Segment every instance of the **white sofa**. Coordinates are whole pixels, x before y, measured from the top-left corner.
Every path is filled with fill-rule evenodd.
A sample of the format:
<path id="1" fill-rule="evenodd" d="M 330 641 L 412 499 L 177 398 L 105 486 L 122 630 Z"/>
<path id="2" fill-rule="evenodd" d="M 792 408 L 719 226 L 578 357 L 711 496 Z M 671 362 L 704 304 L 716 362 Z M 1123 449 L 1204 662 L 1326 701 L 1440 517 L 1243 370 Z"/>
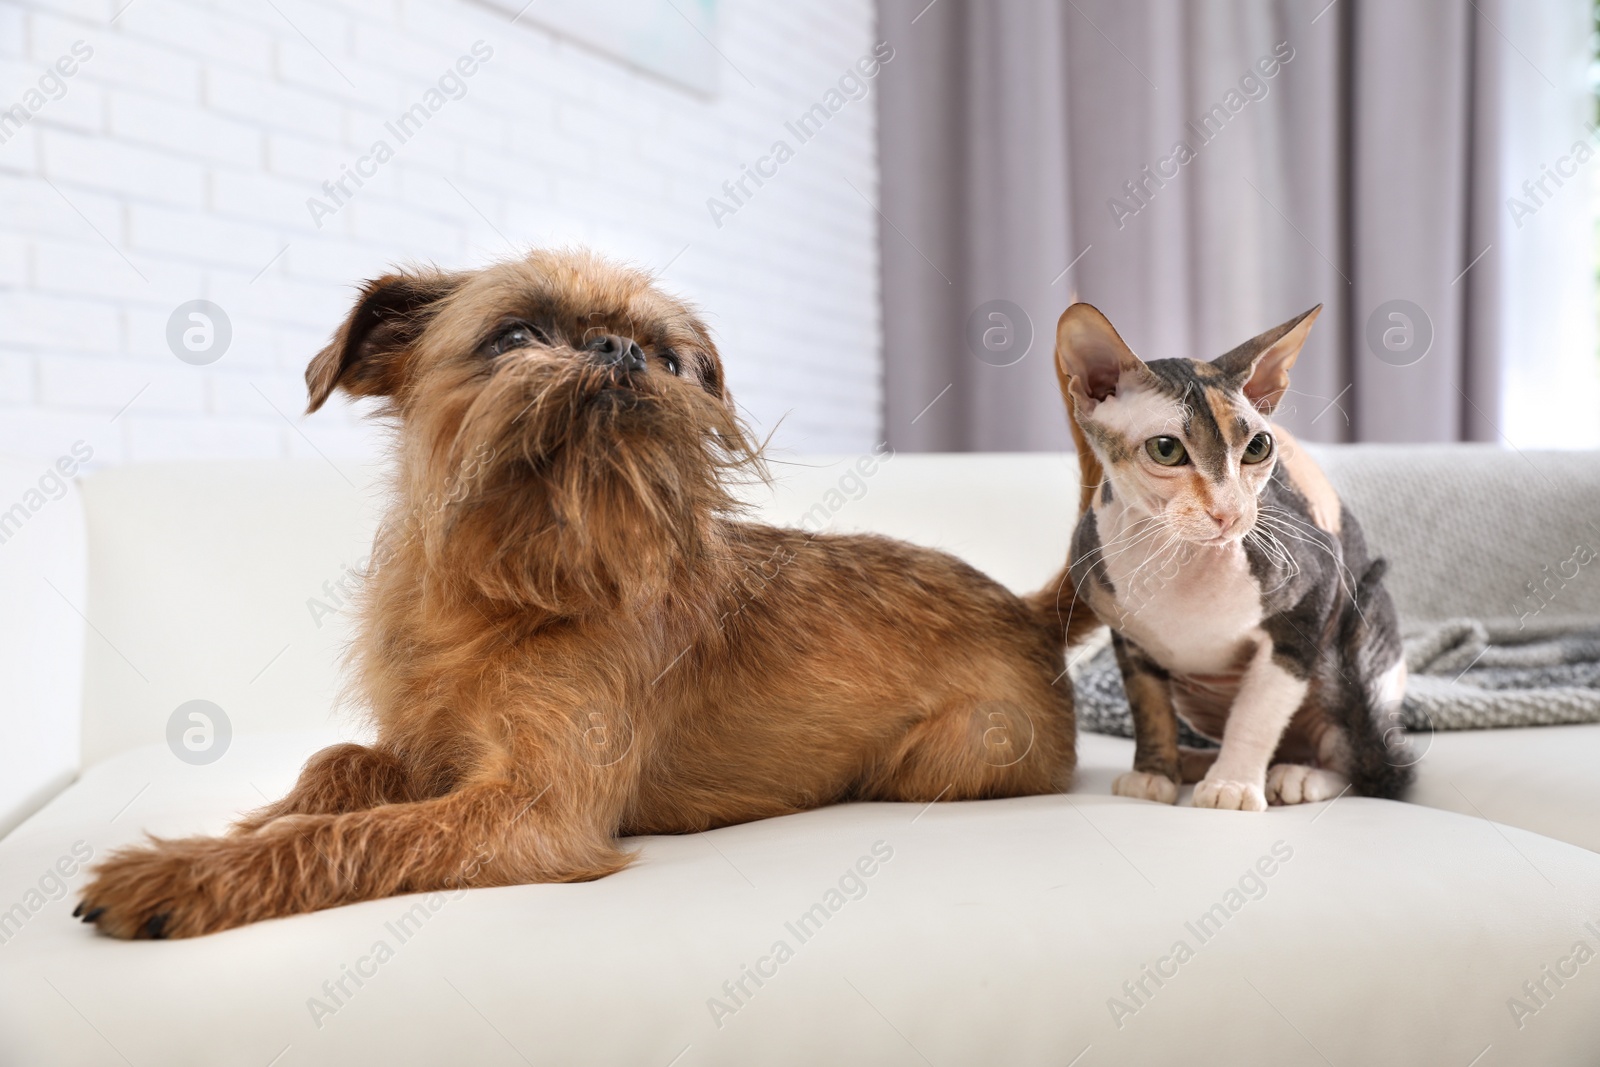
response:
<path id="1" fill-rule="evenodd" d="M 0 672 L 0 925 L 0 1064 L 622 1064 L 1142 1064 L 1146 1063 L 1535 1065 L 1600 1062 L 1600 929 L 1600 725 L 1437 735 L 1428 740 L 1413 804 L 1355 799 L 1248 815 L 1112 798 L 1110 780 L 1131 762 L 1131 742 L 1085 734 L 1072 795 L 929 806 L 851 805 L 686 837 L 638 839 L 639 862 L 604 881 L 381 900 L 183 941 L 120 943 L 70 918 L 85 862 L 141 835 L 220 831 L 232 815 L 281 793 L 316 747 L 360 732 L 337 706 L 339 650 L 350 634 L 338 582 L 364 559 L 379 495 L 368 473 L 310 463 L 150 465 L 107 470 L 36 510 L 0 546 Z M 957 552 L 1019 591 L 1040 585 L 1063 559 L 1077 484 L 1071 456 L 904 456 L 860 475 L 851 457 L 777 463 L 775 491 L 750 490 L 770 519 L 880 530 Z M 1492 567 L 1507 540 L 1558 561 L 1566 533 L 1539 523 L 1540 484 L 1486 517 L 1469 490 L 1473 471 L 1529 461 L 1600 506 L 1600 458 L 1457 448 L 1320 450 L 1392 571 L 1401 611 L 1416 619 L 1471 610 L 1487 586 L 1451 579 L 1461 566 Z M 231 738 L 194 752 L 166 739 L 176 708 L 198 698 L 221 707 Z M 0 509 L 19 499 L 41 472 L 26 466 L 0 469 Z M 1550 610 L 1600 619 L 1600 592 L 1576 588 Z M 1441 516 L 1426 538 L 1387 514 L 1420 506 Z M 1489 578 L 1514 594 L 1530 574 Z"/>

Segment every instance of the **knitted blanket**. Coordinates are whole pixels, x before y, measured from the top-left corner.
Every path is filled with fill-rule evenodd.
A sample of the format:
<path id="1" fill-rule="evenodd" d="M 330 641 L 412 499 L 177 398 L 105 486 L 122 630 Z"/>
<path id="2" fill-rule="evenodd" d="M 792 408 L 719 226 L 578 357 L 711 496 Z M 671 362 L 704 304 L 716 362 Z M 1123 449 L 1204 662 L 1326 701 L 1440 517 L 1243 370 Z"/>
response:
<path id="1" fill-rule="evenodd" d="M 1409 730 L 1448 730 L 1600 722 L 1600 630 L 1588 629 L 1544 635 L 1527 633 L 1511 625 L 1452 619 L 1411 633 L 1404 642 L 1409 675 L 1402 719 Z"/>
<path id="2" fill-rule="evenodd" d="M 1556 633 L 1522 630 L 1512 624 L 1459 619 L 1413 628 L 1404 640 L 1409 678 L 1401 716 L 1409 731 L 1455 730 L 1600 722 L 1600 629 L 1585 629 Z M 1086 731 L 1132 738 L 1132 722 L 1118 669 L 1109 642 L 1109 631 L 1103 631 L 1075 652 L 1072 670 L 1080 727 Z M 1203 747 L 1212 744 L 1180 723 L 1180 743 Z"/>

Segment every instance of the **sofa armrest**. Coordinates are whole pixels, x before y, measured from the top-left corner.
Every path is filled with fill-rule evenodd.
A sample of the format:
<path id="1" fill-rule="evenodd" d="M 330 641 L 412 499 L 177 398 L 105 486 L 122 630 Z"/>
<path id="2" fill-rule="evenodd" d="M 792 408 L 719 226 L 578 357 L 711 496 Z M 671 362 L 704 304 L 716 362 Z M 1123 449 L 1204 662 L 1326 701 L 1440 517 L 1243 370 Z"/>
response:
<path id="1" fill-rule="evenodd" d="M 84 650 L 87 628 L 80 612 L 85 599 L 87 566 L 82 505 L 72 476 L 77 460 L 67 455 L 59 470 L 53 462 L 0 459 L 0 651 L 0 836 L 4 836 L 74 779 L 79 765 Z"/>

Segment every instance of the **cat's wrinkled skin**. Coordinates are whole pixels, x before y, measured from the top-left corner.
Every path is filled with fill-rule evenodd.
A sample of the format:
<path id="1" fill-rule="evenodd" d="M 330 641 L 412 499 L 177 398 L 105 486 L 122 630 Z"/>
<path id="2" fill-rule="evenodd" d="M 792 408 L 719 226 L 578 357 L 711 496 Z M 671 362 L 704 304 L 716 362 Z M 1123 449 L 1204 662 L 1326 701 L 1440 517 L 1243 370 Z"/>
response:
<path id="1" fill-rule="evenodd" d="M 1320 308 L 1314 309 L 1209 362 L 1181 358 L 1142 362 L 1099 311 L 1076 303 L 1062 315 L 1057 336 L 1057 375 L 1073 416 L 1084 485 L 1069 574 L 1077 595 L 1109 626 L 1136 725 L 1135 768 L 1114 783 L 1116 794 L 1173 803 L 1182 782 L 1195 782 L 1196 806 L 1240 810 L 1332 799 L 1347 789 L 1369 796 L 1398 797 L 1410 783 L 1412 761 L 1396 719 L 1405 682 L 1395 610 L 1381 583 L 1385 563 L 1370 558 L 1360 529 L 1316 464 L 1268 417 L 1288 388 L 1288 373 Z M 1215 755 L 1178 749 L 1176 715 L 1222 745 Z"/>

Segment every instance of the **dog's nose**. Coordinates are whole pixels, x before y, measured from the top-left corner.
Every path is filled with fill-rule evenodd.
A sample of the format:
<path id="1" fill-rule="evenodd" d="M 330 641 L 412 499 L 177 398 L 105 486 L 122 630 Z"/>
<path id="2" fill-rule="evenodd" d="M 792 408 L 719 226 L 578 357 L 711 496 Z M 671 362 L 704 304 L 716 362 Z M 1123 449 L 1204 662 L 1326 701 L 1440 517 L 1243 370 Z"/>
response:
<path id="1" fill-rule="evenodd" d="M 641 347 L 633 340 L 610 334 L 605 334 L 592 339 L 586 346 L 593 354 L 594 359 L 602 365 L 617 367 L 627 372 L 636 372 L 644 370 L 646 366 L 645 356 Z"/>

